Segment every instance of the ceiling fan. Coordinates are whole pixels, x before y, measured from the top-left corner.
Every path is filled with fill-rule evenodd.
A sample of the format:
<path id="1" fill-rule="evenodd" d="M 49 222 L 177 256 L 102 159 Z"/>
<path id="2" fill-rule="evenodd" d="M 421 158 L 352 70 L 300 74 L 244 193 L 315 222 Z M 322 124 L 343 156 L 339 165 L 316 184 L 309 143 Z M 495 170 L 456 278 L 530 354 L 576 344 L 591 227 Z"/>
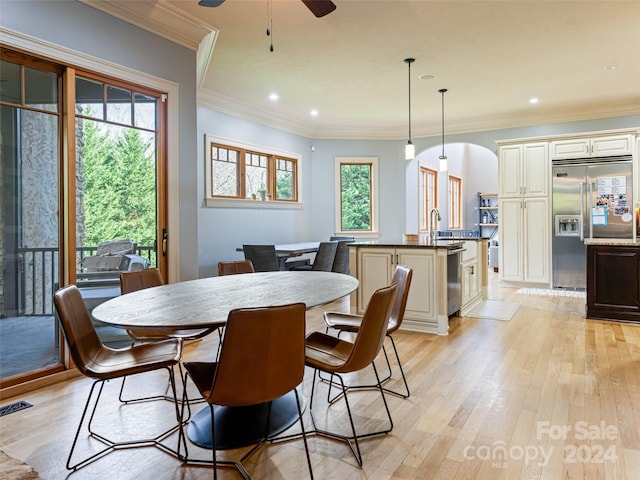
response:
<path id="1" fill-rule="evenodd" d="M 319 18 L 324 16 L 330 13 L 336 9 L 336 5 L 330 0 L 301 0 L 314 15 Z M 221 5 L 225 0 L 199 0 L 199 5 L 206 7 L 217 7 Z"/>

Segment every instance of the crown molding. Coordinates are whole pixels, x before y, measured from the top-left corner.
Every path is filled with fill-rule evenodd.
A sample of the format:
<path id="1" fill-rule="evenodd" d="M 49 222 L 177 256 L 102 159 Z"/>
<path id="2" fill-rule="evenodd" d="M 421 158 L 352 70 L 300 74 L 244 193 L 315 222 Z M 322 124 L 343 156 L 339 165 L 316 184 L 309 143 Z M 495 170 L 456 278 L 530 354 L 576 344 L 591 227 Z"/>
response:
<path id="1" fill-rule="evenodd" d="M 216 37 L 218 29 L 176 7 L 169 0 L 145 1 L 98 0 L 78 0 L 78 1 L 119 19 L 195 51 L 199 50 L 202 40 L 213 32 Z"/>

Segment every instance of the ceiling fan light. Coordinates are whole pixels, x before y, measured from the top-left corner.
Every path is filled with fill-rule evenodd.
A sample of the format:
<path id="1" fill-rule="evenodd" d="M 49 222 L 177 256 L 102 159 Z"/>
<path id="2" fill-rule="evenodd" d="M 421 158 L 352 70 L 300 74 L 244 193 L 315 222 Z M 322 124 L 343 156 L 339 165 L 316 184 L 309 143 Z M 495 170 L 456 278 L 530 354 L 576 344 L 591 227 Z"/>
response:
<path id="1" fill-rule="evenodd" d="M 445 156 L 440 156 L 439 159 L 439 170 L 443 172 L 448 170 L 448 158 Z"/>
<path id="2" fill-rule="evenodd" d="M 409 140 L 407 144 L 405 146 L 405 160 L 413 160 L 415 157 L 415 145 Z"/>

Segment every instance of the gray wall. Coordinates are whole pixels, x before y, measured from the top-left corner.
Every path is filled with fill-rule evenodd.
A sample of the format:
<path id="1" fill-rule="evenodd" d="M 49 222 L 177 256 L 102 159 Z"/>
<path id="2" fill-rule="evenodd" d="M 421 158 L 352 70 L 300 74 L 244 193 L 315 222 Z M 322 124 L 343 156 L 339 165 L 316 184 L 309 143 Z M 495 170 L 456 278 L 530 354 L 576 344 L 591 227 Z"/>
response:
<path id="1" fill-rule="evenodd" d="M 198 239 L 199 275 L 204 276 L 215 275 L 218 260 L 240 259 L 243 255 L 235 250 L 244 243 L 274 243 L 319 240 L 325 239 L 334 233 L 334 160 L 336 156 L 378 156 L 380 164 L 380 239 L 394 241 L 402 238 L 402 234 L 416 230 L 406 228 L 413 221 L 417 224 L 417 191 L 410 191 L 418 171 L 415 162 L 430 156 L 437 158 L 440 154 L 441 136 L 415 139 L 417 158 L 411 163 L 404 160 L 404 140 L 355 140 L 309 139 L 200 107 L 198 111 Z M 204 207 L 204 134 L 210 134 L 231 139 L 300 153 L 302 158 L 304 209 L 299 211 L 223 208 Z M 464 228 L 474 229 L 475 215 L 472 209 L 477 191 L 497 193 L 497 140 L 635 127 L 640 126 L 640 115 L 632 116 L 558 124 L 447 135 L 446 144 L 468 144 L 464 147 L 454 146 L 446 152 L 452 164 L 452 172 L 463 173 Z M 446 202 L 446 175 L 439 184 L 441 202 Z M 445 216 L 441 228 L 447 228 Z"/>
<path id="2" fill-rule="evenodd" d="M 235 248 L 246 242 L 286 242 L 324 239 L 334 233 L 334 157 L 339 156 L 377 156 L 380 160 L 380 227 L 382 239 L 400 239 L 407 226 L 407 177 L 411 162 L 403 160 L 404 140 L 350 140 L 310 139 L 203 108 L 196 109 L 196 53 L 75 1 L 1 1 L 0 26 L 175 82 L 180 85 L 179 122 L 170 128 L 180 128 L 179 158 L 169 160 L 179 162 L 180 262 L 182 280 L 215 274 L 218 260 L 241 258 Z M 274 210 L 209 208 L 204 206 L 204 133 L 301 154 L 304 210 Z M 446 137 L 447 144 L 466 143 L 483 147 L 495 153 L 497 149 L 495 140 L 640 126 L 640 115 L 597 120 L 450 135 Z M 440 136 L 413 139 L 418 154 L 440 145 Z M 475 190 L 496 190 L 492 187 L 484 188 L 482 180 L 474 180 Z M 496 173 L 487 174 L 487 182 L 495 182 Z M 467 165 L 465 175 L 472 175 L 471 166 Z"/>
<path id="3" fill-rule="evenodd" d="M 196 52 L 183 47 L 103 13 L 89 6 L 73 1 L 23 1 L 1 0 L 0 5 L 0 26 L 14 31 L 171 81 L 179 84 L 179 117 L 170 128 L 179 128 L 179 158 L 170 158 L 169 162 L 179 162 L 180 268 L 180 278 L 184 280 L 197 277 L 197 200 L 196 183 L 200 163 L 196 161 Z"/>

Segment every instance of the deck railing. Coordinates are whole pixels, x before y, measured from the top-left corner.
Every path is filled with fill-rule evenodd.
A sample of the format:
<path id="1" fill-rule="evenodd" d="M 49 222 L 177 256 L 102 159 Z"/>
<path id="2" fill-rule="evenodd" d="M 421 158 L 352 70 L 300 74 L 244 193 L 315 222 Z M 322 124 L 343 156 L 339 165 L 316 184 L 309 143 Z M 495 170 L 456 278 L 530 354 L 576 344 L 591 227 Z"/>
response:
<path id="1" fill-rule="evenodd" d="M 18 305 L 18 316 L 30 316 L 53 315 L 53 294 L 59 286 L 59 249 L 55 247 L 45 247 L 41 248 L 18 248 L 18 283 L 17 287 Z M 81 273 L 85 257 L 95 254 L 98 246 L 76 247 L 77 257 L 77 273 Z M 136 254 L 146 260 L 147 265 L 155 265 L 155 248 L 151 246 L 136 246 Z"/>

